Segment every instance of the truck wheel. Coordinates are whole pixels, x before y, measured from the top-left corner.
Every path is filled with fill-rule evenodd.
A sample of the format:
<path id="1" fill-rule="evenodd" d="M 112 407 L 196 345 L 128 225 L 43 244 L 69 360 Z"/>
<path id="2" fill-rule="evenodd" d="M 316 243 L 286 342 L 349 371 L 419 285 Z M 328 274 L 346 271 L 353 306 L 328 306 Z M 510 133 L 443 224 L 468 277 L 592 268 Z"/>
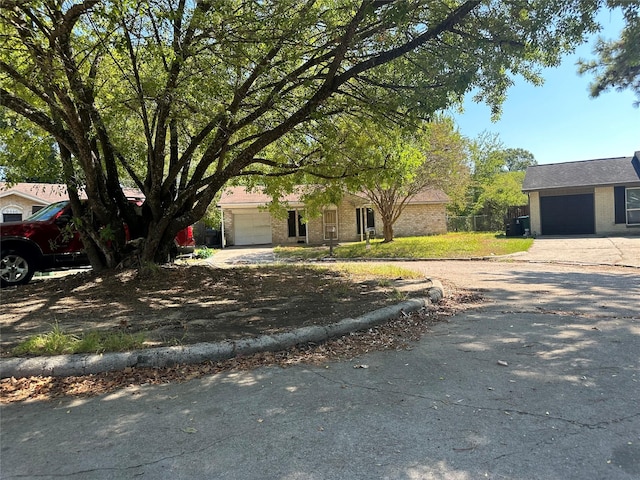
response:
<path id="1" fill-rule="evenodd" d="M 35 263 L 29 256 L 17 250 L 8 249 L 4 250 L 0 253 L 0 287 L 6 287 L 20 285 L 28 283 L 35 273 Z"/>

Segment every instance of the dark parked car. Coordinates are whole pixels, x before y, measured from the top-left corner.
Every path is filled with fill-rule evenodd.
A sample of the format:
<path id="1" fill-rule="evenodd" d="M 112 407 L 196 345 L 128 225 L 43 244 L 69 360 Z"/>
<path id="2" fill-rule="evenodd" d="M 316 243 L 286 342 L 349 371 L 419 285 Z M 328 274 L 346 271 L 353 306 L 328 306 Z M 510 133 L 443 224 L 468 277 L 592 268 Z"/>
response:
<path id="1" fill-rule="evenodd" d="M 2 287 L 25 284 L 31 280 L 35 272 L 61 269 L 89 265 L 87 256 L 84 252 L 82 243 L 77 232 L 67 228 L 72 217 L 69 201 L 63 201 L 48 205 L 24 221 L 0 223 L 0 283 Z M 179 232 L 175 239 L 175 254 L 192 254 L 196 247 L 191 226 Z"/>

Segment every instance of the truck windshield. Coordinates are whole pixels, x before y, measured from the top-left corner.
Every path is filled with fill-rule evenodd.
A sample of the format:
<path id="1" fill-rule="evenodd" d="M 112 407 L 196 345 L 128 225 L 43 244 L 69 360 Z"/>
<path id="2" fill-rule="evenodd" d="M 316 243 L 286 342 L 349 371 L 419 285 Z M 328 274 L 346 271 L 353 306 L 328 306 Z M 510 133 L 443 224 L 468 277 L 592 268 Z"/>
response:
<path id="1" fill-rule="evenodd" d="M 68 201 L 61 201 L 49 205 L 45 207 L 38 211 L 26 220 L 33 221 L 45 221 L 49 220 L 55 216 L 59 212 L 67 206 Z"/>

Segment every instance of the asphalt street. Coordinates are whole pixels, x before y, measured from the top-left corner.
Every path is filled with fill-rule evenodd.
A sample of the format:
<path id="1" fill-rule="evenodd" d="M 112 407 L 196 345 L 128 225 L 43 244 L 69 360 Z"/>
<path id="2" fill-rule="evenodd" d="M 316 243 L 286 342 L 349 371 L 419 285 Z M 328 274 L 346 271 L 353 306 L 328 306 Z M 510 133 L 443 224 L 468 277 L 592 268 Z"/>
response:
<path id="1" fill-rule="evenodd" d="M 130 388 L 99 397 L 5 405 L 1 406 L 0 475 L 3 479 L 311 479 L 640 479 L 640 276 L 637 269 L 572 265 L 481 262 L 413 262 L 412 266 L 434 277 L 481 290 L 488 300 L 481 306 L 437 326 L 410 350 L 372 353 L 351 360 L 318 366 L 272 367 L 246 372 L 219 374 L 179 384 Z"/>

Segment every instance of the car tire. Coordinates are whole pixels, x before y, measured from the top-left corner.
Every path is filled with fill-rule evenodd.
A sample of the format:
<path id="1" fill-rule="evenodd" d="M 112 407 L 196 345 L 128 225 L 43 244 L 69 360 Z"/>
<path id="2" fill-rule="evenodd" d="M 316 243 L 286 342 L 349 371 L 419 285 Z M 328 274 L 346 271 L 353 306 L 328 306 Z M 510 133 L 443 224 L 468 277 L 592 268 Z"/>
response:
<path id="1" fill-rule="evenodd" d="M 0 286 L 5 287 L 21 285 L 28 283 L 32 278 L 35 272 L 35 262 L 30 256 L 18 250 L 12 249 L 7 249 L 0 252 Z"/>

